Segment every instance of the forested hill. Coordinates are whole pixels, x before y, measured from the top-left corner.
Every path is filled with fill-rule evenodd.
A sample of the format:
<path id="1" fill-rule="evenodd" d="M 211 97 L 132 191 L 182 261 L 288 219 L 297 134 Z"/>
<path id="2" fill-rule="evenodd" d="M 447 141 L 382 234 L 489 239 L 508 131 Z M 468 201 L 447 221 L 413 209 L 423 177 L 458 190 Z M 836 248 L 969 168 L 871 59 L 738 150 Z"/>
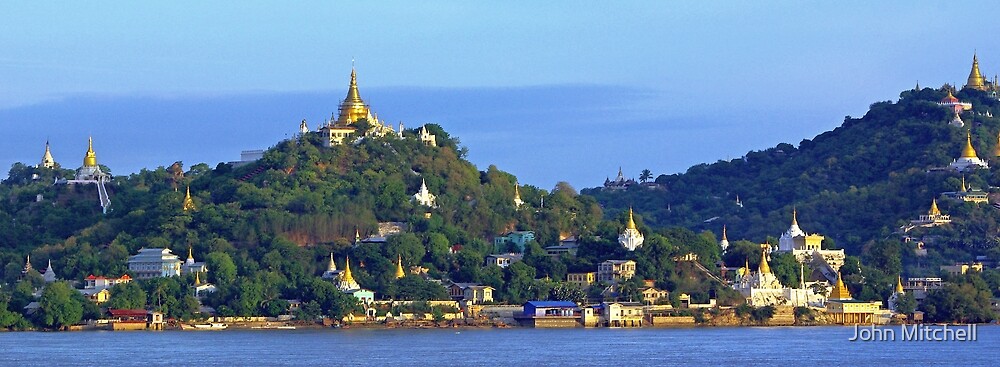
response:
<path id="1" fill-rule="evenodd" d="M 513 204 L 516 177 L 491 166 L 481 172 L 464 158 L 465 150 L 438 125 L 427 125 L 428 130 L 437 136 L 438 147 L 427 147 L 416 138 L 417 130 L 408 130 L 405 137 L 363 138 L 354 143 L 326 148 L 319 133 L 310 133 L 301 138 L 282 141 L 269 149 L 259 161 L 236 168 L 229 164 L 184 166 L 181 162 L 126 176 L 116 176 L 109 186 L 112 210 L 102 215 L 93 185 L 52 185 L 54 177 L 73 177 L 72 170 L 36 168 L 17 163 L 0 189 L 0 260 L 13 280 L 19 273 L 27 253 L 34 259 L 54 259 L 62 278 L 80 279 L 88 274 L 124 274 L 126 257 L 142 247 L 163 247 L 185 256 L 190 245 L 199 259 L 209 252 L 240 253 L 245 259 L 236 262 L 250 274 L 264 256 L 274 251 L 274 266 L 301 266 L 297 272 L 312 274 L 321 271 L 331 250 L 342 259 L 358 231 L 362 238 L 377 234 L 379 222 L 405 222 L 418 234 L 434 233 L 434 255 L 446 254 L 451 244 L 462 244 L 470 253 L 487 254 L 493 249 L 489 239 L 505 231 L 520 229 L 535 230 L 539 243 L 554 243 L 561 233 L 578 233 L 584 228 L 595 228 L 603 215 L 591 197 L 579 197 L 574 191 L 547 191 L 523 185 L 519 192 L 525 203 L 540 203 L 544 194 L 545 209 L 529 204 L 519 212 Z M 423 181 L 437 198 L 436 209 L 419 206 L 411 200 Z M 182 210 L 185 188 L 189 187 L 197 210 Z M 403 257 L 408 264 L 419 265 L 425 254 L 416 250 Z M 368 267 L 394 269 L 388 260 Z"/>
<path id="2" fill-rule="evenodd" d="M 962 175 L 953 171 L 928 171 L 935 167 L 945 167 L 961 154 L 969 129 L 979 157 L 993 162 L 1000 122 L 996 116 L 1000 103 L 983 92 L 965 89 L 955 95 L 964 102 L 971 102 L 974 108 L 961 114 L 965 127 L 949 126 L 953 112 L 937 103 L 948 94 L 943 88 L 902 91 L 898 102 L 878 102 L 861 118 L 846 117 L 840 127 L 799 143 L 797 147 L 786 143 L 760 151 L 753 151 L 737 159 L 693 166 L 683 174 L 661 175 L 654 180 L 666 190 L 655 190 L 636 185 L 625 190 L 584 189 L 582 193 L 595 196 L 609 214 L 633 206 L 650 226 L 681 226 L 696 230 L 710 230 L 718 234 L 726 224 L 730 240 L 744 238 L 761 242 L 780 235 L 790 224 L 793 208 L 798 209 L 798 222 L 806 232 L 822 234 L 849 253 L 857 254 L 869 240 L 889 238 L 902 225 L 927 211 L 933 198 L 946 191 L 958 191 Z M 946 239 L 936 251 L 940 254 L 958 250 L 952 257 L 980 254 L 996 244 L 998 211 L 988 206 L 938 200 L 942 210 L 951 215 L 955 223 L 939 234 Z M 967 174 L 966 180 L 972 187 L 985 189 L 998 183 L 995 168 Z"/>

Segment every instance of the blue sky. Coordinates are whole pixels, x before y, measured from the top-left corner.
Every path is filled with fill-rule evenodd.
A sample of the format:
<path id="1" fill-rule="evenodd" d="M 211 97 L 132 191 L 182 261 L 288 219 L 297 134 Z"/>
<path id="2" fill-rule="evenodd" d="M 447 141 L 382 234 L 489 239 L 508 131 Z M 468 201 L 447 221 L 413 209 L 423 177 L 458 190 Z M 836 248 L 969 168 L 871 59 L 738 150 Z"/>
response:
<path id="1" fill-rule="evenodd" d="M 381 118 L 414 126 L 433 121 L 460 138 L 481 170 L 492 163 L 520 177 L 522 182 L 548 188 L 565 179 L 578 188 L 596 186 L 621 166 L 630 177 L 647 168 L 657 174 L 681 172 L 691 165 L 735 157 L 782 142 L 796 143 L 839 125 L 845 115 L 861 115 L 871 102 L 894 99 L 917 82 L 929 86 L 965 82 L 974 49 L 978 51 L 984 74 L 1000 74 L 1000 25 L 989 20 L 999 6 L 989 2 L 932 3 L 768 2 L 764 4 L 655 2 L 580 4 L 576 2 L 403 2 L 328 3 L 217 2 L 0 4 L 0 124 L 7 132 L 0 140 L 0 171 L 17 161 L 37 163 L 45 140 L 51 139 L 56 160 L 68 167 L 78 166 L 86 149 L 86 136 L 93 134 L 100 162 L 118 175 L 181 161 L 187 164 L 236 160 L 240 150 L 266 147 L 292 134 L 303 117 L 313 126 L 333 112 L 345 93 L 352 59 L 356 59 L 362 94 Z"/>

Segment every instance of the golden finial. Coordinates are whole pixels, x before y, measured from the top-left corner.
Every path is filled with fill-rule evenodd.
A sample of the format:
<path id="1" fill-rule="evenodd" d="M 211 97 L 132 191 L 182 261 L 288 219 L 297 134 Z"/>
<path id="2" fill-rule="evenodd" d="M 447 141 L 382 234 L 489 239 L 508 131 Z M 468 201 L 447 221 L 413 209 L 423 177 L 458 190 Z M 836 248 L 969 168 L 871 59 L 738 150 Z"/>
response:
<path id="1" fill-rule="evenodd" d="M 196 286 L 201 285 L 200 276 L 200 272 L 196 272 L 196 276 L 195 283 Z"/>
<path id="2" fill-rule="evenodd" d="M 405 277 L 405 273 L 402 266 L 401 259 L 401 255 L 398 255 L 398 260 L 396 269 L 395 278 L 398 279 Z"/>
<path id="3" fill-rule="evenodd" d="M 189 245 L 188 258 L 188 259 L 193 261 L 194 260 L 193 255 L 193 250 L 191 245 Z"/>
<path id="4" fill-rule="evenodd" d="M 83 164 L 84 167 L 96 167 L 97 165 L 96 155 L 93 149 L 92 137 L 88 137 L 88 149 L 85 156 Z"/>
<path id="5" fill-rule="evenodd" d="M 962 178 L 962 182 L 961 185 L 960 192 L 965 192 L 967 191 L 966 186 L 965 176 L 963 174 Z"/>
<path id="6" fill-rule="evenodd" d="M 798 226 L 797 219 L 797 210 L 794 206 L 793 209 L 793 213 L 792 226 Z"/>
<path id="7" fill-rule="evenodd" d="M 722 231 L 722 236 L 721 240 L 724 241 L 728 241 L 726 231 L 726 227 L 724 224 Z"/>
<path id="8" fill-rule="evenodd" d="M 967 139 L 966 144 L 962 152 L 961 158 L 978 158 L 976 152 L 971 143 L 971 130 L 967 130 Z"/>
<path id="9" fill-rule="evenodd" d="M 770 274 L 771 270 L 768 263 L 767 264 L 766 256 L 766 252 L 762 250 L 762 256 L 758 271 L 762 274 Z"/>
<path id="10" fill-rule="evenodd" d="M 629 229 L 636 229 L 636 226 L 633 217 L 633 211 L 631 207 L 630 206 L 629 212 L 629 216 L 626 228 Z"/>
<path id="11" fill-rule="evenodd" d="M 188 186 L 186 190 L 186 192 L 182 207 L 182 210 L 186 212 L 187 211 L 192 211 L 196 209 L 195 205 L 191 196 L 190 190 L 190 186 Z"/>
<path id="12" fill-rule="evenodd" d="M 895 288 L 895 293 L 904 293 L 904 289 L 901 283 L 901 276 L 898 276 L 897 279 L 897 284 Z"/>
<path id="13" fill-rule="evenodd" d="M 929 211 L 928 212 L 929 215 L 933 216 L 937 216 L 941 215 L 941 212 L 938 207 L 936 203 L 936 198 L 935 198 L 933 199 L 932 200 L 932 204 Z"/>

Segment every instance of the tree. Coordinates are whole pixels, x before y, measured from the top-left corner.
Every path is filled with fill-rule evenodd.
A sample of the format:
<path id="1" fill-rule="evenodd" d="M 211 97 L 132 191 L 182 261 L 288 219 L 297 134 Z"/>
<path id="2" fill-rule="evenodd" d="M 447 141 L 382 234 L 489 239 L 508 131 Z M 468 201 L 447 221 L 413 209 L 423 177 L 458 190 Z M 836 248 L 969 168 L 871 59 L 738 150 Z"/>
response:
<path id="1" fill-rule="evenodd" d="M 212 252 L 206 256 L 206 267 L 210 270 L 209 274 L 217 285 L 227 285 L 235 280 L 237 273 L 237 269 L 235 264 L 229 254 L 222 252 Z"/>
<path id="2" fill-rule="evenodd" d="M 145 309 L 147 300 L 147 295 L 140 285 L 134 282 L 128 282 L 130 283 L 118 284 L 111 288 L 111 297 L 107 303 L 107 308 L 122 309 Z"/>
<path id="3" fill-rule="evenodd" d="M 83 316 L 83 305 L 74 297 L 75 290 L 70 287 L 68 283 L 64 282 L 55 282 L 48 285 L 43 292 L 39 300 L 39 308 L 35 314 L 36 320 L 42 326 L 52 328 L 62 328 L 79 322 Z"/>
<path id="4" fill-rule="evenodd" d="M 643 169 L 641 172 L 640 177 L 639 175 L 640 182 L 644 183 L 651 179 L 653 176 L 650 170 L 648 169 Z"/>

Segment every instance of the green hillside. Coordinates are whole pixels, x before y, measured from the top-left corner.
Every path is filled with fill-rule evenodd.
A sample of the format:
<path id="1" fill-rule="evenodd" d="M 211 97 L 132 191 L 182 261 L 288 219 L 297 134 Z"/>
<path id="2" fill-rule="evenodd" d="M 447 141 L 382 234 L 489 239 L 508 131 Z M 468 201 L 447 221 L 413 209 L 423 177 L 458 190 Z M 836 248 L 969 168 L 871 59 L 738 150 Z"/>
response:
<path id="1" fill-rule="evenodd" d="M 875 102 L 862 118 L 847 117 L 840 127 L 794 145 L 785 143 L 760 151 L 753 151 L 737 159 L 693 166 L 684 173 L 658 176 L 655 181 L 666 190 L 652 190 L 637 186 L 624 190 L 584 189 L 582 193 L 594 196 L 610 214 L 632 206 L 652 226 L 680 226 L 696 230 L 710 230 L 718 235 L 725 224 L 730 240 L 744 238 L 760 243 L 777 237 L 788 228 L 794 207 L 798 210 L 798 220 L 804 231 L 826 235 L 827 245 L 846 249 L 849 255 L 863 255 L 874 240 L 899 239 L 898 229 L 927 211 L 933 198 L 937 197 L 942 211 L 952 216 L 953 224 L 930 231 L 916 230 L 908 232 L 919 240 L 929 235 L 929 255 L 920 268 L 912 255 L 912 242 L 903 254 L 905 263 L 913 266 L 907 274 L 936 273 L 935 264 L 971 260 L 973 255 L 989 255 L 996 259 L 1000 258 L 996 248 L 1000 212 L 989 205 L 940 200 L 939 193 L 959 190 L 962 175 L 953 171 L 929 171 L 936 167 L 945 167 L 961 154 L 969 129 L 979 157 L 1000 165 L 993 155 L 1000 129 L 1000 118 L 992 115 L 1000 111 L 1000 102 L 984 92 L 965 89 L 955 95 L 963 101 L 973 103 L 974 108 L 962 114 L 965 128 L 950 126 L 952 111 L 937 104 L 947 93 L 943 90 L 926 88 L 901 92 L 898 102 Z M 966 180 L 972 187 L 993 192 L 1000 181 L 993 168 L 966 174 Z M 736 205 L 738 196 L 744 207 Z"/>

